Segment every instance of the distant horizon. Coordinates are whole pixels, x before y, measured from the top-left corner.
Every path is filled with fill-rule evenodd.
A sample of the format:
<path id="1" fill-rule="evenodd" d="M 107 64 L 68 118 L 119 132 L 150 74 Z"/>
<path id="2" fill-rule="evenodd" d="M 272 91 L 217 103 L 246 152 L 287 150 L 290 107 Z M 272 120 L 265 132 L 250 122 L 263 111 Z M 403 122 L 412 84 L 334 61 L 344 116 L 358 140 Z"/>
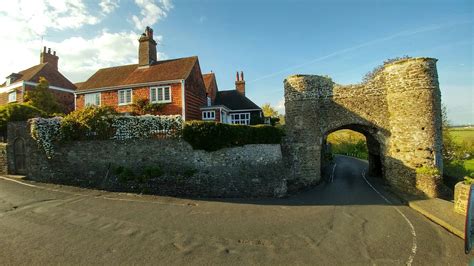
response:
<path id="1" fill-rule="evenodd" d="M 453 125 L 474 124 L 474 77 L 473 56 L 474 2 L 467 0 L 446 1 L 442 0 L 427 0 L 384 2 L 372 0 L 354 1 L 342 0 L 334 1 L 244 0 L 237 3 L 230 1 L 143 0 L 139 1 L 100 0 L 96 3 L 84 0 L 55 2 L 48 0 L 40 0 L 32 2 L 7 0 L 0 7 L 0 22 L 5 26 L 0 34 L 3 40 L 0 54 L 5 61 L 0 67 L 0 80 L 10 74 L 38 64 L 40 51 L 44 45 L 58 52 L 60 71 L 74 83 L 84 81 L 100 68 L 137 63 L 138 38 L 147 25 L 154 29 L 159 60 L 193 56 L 198 56 L 203 73 L 214 71 L 220 91 L 234 88 L 235 71 L 243 71 L 246 77 L 247 96 L 260 106 L 268 102 L 280 112 L 284 113 L 283 81 L 287 76 L 300 73 L 327 75 L 339 84 L 355 84 L 361 82 L 364 75 L 388 59 L 403 56 L 436 58 L 443 105 L 447 106 L 449 119 Z"/>

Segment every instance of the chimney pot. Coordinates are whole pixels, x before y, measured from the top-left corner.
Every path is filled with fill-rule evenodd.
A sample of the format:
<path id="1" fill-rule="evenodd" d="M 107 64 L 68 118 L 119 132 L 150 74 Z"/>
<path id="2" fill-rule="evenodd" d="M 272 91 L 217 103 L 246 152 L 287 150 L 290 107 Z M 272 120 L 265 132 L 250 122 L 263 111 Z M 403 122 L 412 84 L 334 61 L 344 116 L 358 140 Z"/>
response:
<path id="1" fill-rule="evenodd" d="M 241 81 L 244 81 L 244 75 L 242 70 L 241 73 Z"/>
<path id="2" fill-rule="evenodd" d="M 45 47 L 44 45 L 43 52 L 46 53 L 47 49 L 46 45 Z"/>
<path id="3" fill-rule="evenodd" d="M 53 51 L 53 55 L 56 55 L 56 51 Z"/>
<path id="4" fill-rule="evenodd" d="M 143 33 L 139 39 L 139 47 L 138 56 L 139 66 L 147 66 L 151 65 L 155 62 L 157 61 L 156 44 L 155 40 L 153 38 L 153 29 L 152 29 L 148 26 L 147 26 L 144 33 Z"/>
<path id="5" fill-rule="evenodd" d="M 239 81 L 239 74 L 237 70 L 236 75 L 236 81 Z"/>
<path id="6" fill-rule="evenodd" d="M 51 54 L 51 48 L 48 48 L 48 49 L 47 53 L 50 54 Z"/>

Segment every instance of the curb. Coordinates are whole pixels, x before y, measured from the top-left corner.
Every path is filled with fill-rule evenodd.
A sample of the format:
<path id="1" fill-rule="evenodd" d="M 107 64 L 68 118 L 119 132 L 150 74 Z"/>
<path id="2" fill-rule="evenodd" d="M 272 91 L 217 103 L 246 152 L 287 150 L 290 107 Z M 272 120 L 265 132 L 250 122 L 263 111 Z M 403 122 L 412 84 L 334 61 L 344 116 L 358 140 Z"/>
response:
<path id="1" fill-rule="evenodd" d="M 417 204 L 416 202 L 410 201 L 409 200 L 408 205 L 409 207 L 417 211 L 429 219 L 443 227 L 450 232 L 454 234 L 462 239 L 464 239 L 464 230 L 462 230 L 434 214 L 428 211 L 422 207 Z"/>

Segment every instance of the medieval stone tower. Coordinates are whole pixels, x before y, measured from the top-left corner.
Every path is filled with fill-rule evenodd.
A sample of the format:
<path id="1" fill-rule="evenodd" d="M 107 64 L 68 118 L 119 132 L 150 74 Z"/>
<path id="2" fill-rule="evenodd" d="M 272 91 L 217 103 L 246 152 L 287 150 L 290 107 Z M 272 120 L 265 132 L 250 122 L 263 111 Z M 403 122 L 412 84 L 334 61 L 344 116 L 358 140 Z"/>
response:
<path id="1" fill-rule="evenodd" d="M 328 134 L 340 129 L 351 129 L 366 135 L 369 152 L 369 174 L 383 176 L 391 185 L 397 189 L 412 193 L 422 193 L 431 197 L 436 196 L 441 185 L 442 159 L 441 105 L 436 65 L 436 59 L 427 58 L 412 58 L 396 61 L 386 65 L 369 81 L 363 84 L 342 86 L 335 83 L 328 77 L 309 75 L 296 75 L 288 77 L 284 82 L 287 131 L 286 160 L 291 170 L 289 181 L 304 186 L 320 182 L 321 178 L 322 149 Z"/>

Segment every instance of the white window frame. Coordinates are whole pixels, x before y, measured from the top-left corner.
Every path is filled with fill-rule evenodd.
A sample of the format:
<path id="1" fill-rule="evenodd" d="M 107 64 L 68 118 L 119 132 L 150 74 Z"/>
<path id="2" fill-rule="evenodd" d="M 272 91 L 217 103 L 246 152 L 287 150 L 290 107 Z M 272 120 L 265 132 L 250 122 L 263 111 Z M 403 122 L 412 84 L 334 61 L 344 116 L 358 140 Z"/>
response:
<path id="1" fill-rule="evenodd" d="M 92 93 L 84 94 L 84 106 L 100 106 L 101 104 L 101 93 L 99 92 L 97 93 Z M 90 98 L 94 97 L 94 100 L 90 99 L 89 100 L 90 102 L 88 103 L 88 96 Z M 93 100 L 95 102 L 92 102 Z"/>
<path id="2" fill-rule="evenodd" d="M 11 91 L 13 92 L 9 92 L 8 95 L 8 102 L 10 103 L 12 102 L 16 102 L 17 100 L 17 92 L 15 91 Z"/>
<path id="3" fill-rule="evenodd" d="M 210 111 L 203 111 L 202 114 L 202 119 L 205 120 L 215 120 L 215 114 L 216 114 L 214 110 Z"/>
<path id="4" fill-rule="evenodd" d="M 171 86 L 160 86 L 156 87 L 150 87 L 150 102 L 153 103 L 171 103 L 172 101 L 172 93 Z M 169 92 L 169 99 L 165 99 L 165 90 L 168 90 Z M 159 91 L 161 88 L 161 94 L 162 100 L 159 100 Z"/>
<path id="5" fill-rule="evenodd" d="M 132 89 L 121 89 L 123 90 L 118 90 L 118 105 L 121 106 L 132 104 L 133 100 L 133 93 Z M 131 94 L 130 95 L 130 101 L 127 101 L 127 93 Z M 121 102 L 121 94 L 123 94 L 123 102 Z"/>
<path id="6" fill-rule="evenodd" d="M 250 125 L 250 122 L 251 116 L 249 112 L 245 113 L 232 113 L 230 114 L 230 118 L 231 124 L 249 125 Z M 242 116 L 243 114 L 243 118 Z"/>

